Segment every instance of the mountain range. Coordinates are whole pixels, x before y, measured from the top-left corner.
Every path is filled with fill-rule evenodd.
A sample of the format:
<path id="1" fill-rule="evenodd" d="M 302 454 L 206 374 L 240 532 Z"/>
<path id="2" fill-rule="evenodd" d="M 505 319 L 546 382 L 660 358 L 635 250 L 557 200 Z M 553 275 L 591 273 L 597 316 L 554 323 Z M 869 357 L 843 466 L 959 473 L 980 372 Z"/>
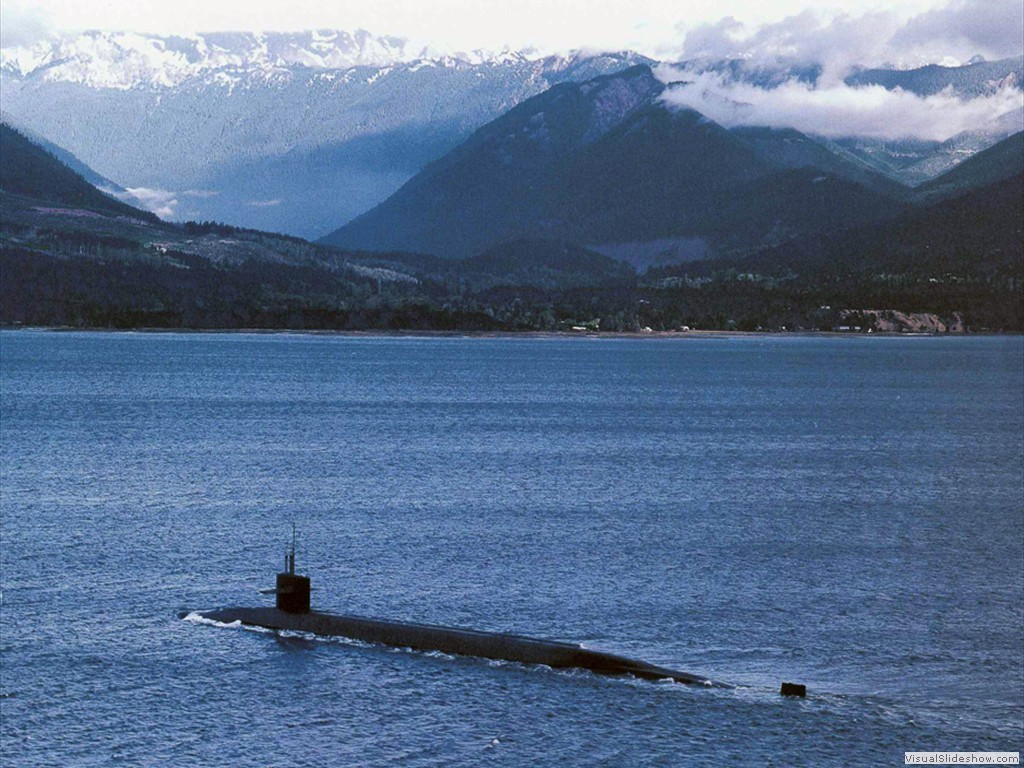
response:
<path id="1" fill-rule="evenodd" d="M 0 101 L 6 121 L 68 149 L 92 168 L 169 218 L 212 219 L 309 237 L 322 235 L 385 198 L 427 163 L 457 145 L 474 130 L 524 99 L 562 81 L 582 81 L 647 59 L 628 53 L 536 57 L 517 52 L 475 53 L 418 58 L 432 51 L 411 48 L 404 41 L 358 33 L 314 33 L 299 35 L 211 35 L 183 38 L 92 33 L 67 41 L 58 40 L 37 49 L 0 51 Z M 88 122 L 68 118 L 76 114 L 90 114 Z"/>
<path id="2" fill-rule="evenodd" d="M 945 142 L 816 136 L 788 127 L 728 127 L 681 103 L 696 66 L 665 67 L 629 53 L 539 57 L 511 52 L 431 57 L 404 41 L 363 35 L 235 36 L 135 40 L 93 33 L 83 47 L 4 57 L 0 143 L 0 322 L 46 325 L 149 327 L 409 328 L 499 330 L 839 327 L 855 315 L 863 328 L 890 309 L 928 314 L 920 327 L 1024 329 L 1024 139 L 1015 110 Z M 963 99 L 1019 93 L 1019 59 L 899 73 L 858 70 L 856 87 L 908 88 Z M 319 241 L 213 221 L 171 222 L 200 204 L 245 212 L 262 226 L 291 211 L 308 224 L 317 210 L 335 229 Z M 812 83 L 820 70 L 752 69 L 745 63 L 724 62 L 719 73 L 769 90 L 795 78 Z M 135 186 L 110 167 L 156 180 L 153 186 Z M 35 123 L 51 126 L 77 142 L 71 147 Z M 176 179 L 174 190 L 155 186 L 162 177 Z M 362 213 L 346 223 L 338 206 Z M 108 165 L 92 167 L 95 149 Z"/>
<path id="3" fill-rule="evenodd" d="M 323 239 L 324 243 L 348 248 L 419 251 L 459 259 L 519 237 L 560 239 L 629 255 L 623 244 L 635 244 L 632 254 L 668 237 L 696 240 L 720 250 L 788 238 L 816 230 L 855 225 L 897 213 L 909 191 L 863 164 L 847 160 L 794 130 L 748 129 L 728 130 L 693 110 L 671 106 L 662 99 L 669 88 L 644 64 L 616 74 L 599 77 L 582 84 L 564 83 L 530 99 L 478 130 L 463 145 L 431 164 L 385 202 Z"/>
<path id="4" fill-rule="evenodd" d="M 1024 133 L 1008 138 L 917 191 L 905 189 L 793 130 L 725 129 L 691 110 L 666 108 L 662 97 L 669 87 L 640 65 L 618 75 L 558 86 L 484 127 L 410 183 L 408 219 L 394 218 L 398 231 L 421 238 L 453 226 L 451 237 L 434 238 L 445 247 L 453 243 L 472 255 L 343 250 L 290 237 L 211 223 L 172 224 L 126 205 L 86 181 L 97 176 L 64 149 L 0 125 L 0 323 L 114 327 L 398 328 L 488 330 L 732 328 L 833 328 L 849 322 L 935 328 L 1024 329 Z M 594 249 L 582 237 L 624 235 L 648 239 L 643 250 L 621 241 Z M 431 205 L 431 189 L 448 195 L 444 205 Z M 686 259 L 658 257 L 673 249 L 686 251 Z M 466 231 L 459 211 L 481 231 Z M 521 204 L 541 218 L 521 217 Z M 660 237 L 675 230 L 692 236 Z"/>
<path id="5" fill-rule="evenodd" d="M 636 65 L 656 63 L 630 52 L 546 56 L 523 51 L 439 51 L 403 39 L 357 32 L 320 31 L 284 34 L 212 34 L 181 37 L 95 32 L 49 40 L 31 47 L 0 49 L 0 103 L 5 121 L 63 147 L 110 183 L 105 189 L 170 219 L 216 220 L 308 237 L 322 236 L 385 200 L 426 166 L 459 146 L 475 131 L 527 99 L 560 84 L 580 83 Z M 827 140 L 807 137 L 845 160 L 905 184 L 921 184 L 1015 131 L 1024 121 L 1024 110 L 949 141 L 887 141 L 855 136 Z M 926 94 L 945 87 L 965 97 L 1021 86 L 1021 58 L 956 67 L 928 67 L 917 70 L 856 70 L 846 79 L 853 85 L 874 84 Z M 794 77 L 814 82 L 820 68 L 756 67 L 748 62 L 683 62 L 684 72 L 709 68 L 768 87 Z"/>

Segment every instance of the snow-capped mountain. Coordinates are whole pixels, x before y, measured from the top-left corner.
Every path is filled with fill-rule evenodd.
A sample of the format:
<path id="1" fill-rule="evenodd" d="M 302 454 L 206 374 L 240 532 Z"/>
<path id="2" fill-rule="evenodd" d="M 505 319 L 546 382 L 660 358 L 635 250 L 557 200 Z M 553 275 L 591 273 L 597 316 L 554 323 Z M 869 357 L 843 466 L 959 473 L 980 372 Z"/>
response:
<path id="1" fill-rule="evenodd" d="M 94 33 L 0 53 L 0 106 L 9 120 L 68 149 L 101 174 L 123 186 L 152 209 L 177 218 L 210 219 L 311 237 L 321 235 L 386 198 L 424 165 L 463 141 L 472 131 L 524 100 L 559 82 L 584 80 L 648 60 L 631 53 L 539 57 L 526 52 L 437 52 L 398 38 L 324 31 L 292 34 L 207 34 L 188 38 Z"/>
<path id="2" fill-rule="evenodd" d="M 336 70 L 357 67 L 380 67 L 423 60 L 447 59 L 471 64 L 496 61 L 525 56 L 519 52 L 500 51 L 444 52 L 399 37 L 374 35 L 364 30 L 355 31 L 320 30 L 294 33 L 210 33 L 191 36 L 168 36 L 92 31 L 75 36 L 48 39 L 27 47 L 6 48 L 0 51 L 0 68 L 24 78 L 35 77 L 50 81 L 77 83 L 97 88 L 152 88 L 177 86 L 192 78 L 220 70 L 264 73 L 299 67 Z"/>
<path id="3" fill-rule="evenodd" d="M 124 191 L 125 199 L 170 218 L 211 220 L 311 237 L 321 236 L 384 200 L 421 169 L 464 141 L 474 130 L 559 82 L 580 82 L 652 61 L 631 52 L 544 56 L 532 51 L 443 51 L 403 38 L 323 30 L 297 33 L 216 33 L 182 36 L 97 32 L 49 39 L 27 47 L 0 49 L 0 107 L 6 121 L 64 147 Z M 1019 116 L 1007 115 L 1011 124 L 988 126 L 949 140 L 893 144 L 875 139 L 835 140 L 830 147 L 901 181 L 917 184 L 1018 129 Z M 926 94 L 947 87 L 967 97 L 1021 84 L 1022 62 L 1018 59 L 955 68 L 933 67 L 907 71 L 859 70 L 848 80 L 851 86 L 874 84 Z M 741 61 L 695 62 L 681 68 L 689 76 L 709 71 L 771 91 L 787 81 L 816 82 L 820 66 L 759 68 Z"/>

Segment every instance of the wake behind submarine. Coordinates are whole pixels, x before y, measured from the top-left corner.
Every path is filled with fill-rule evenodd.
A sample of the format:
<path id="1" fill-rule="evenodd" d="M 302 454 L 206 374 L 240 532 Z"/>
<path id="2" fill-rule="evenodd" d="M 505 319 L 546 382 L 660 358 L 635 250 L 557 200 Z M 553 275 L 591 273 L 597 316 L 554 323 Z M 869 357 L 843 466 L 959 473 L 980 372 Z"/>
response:
<path id="1" fill-rule="evenodd" d="M 285 570 L 276 575 L 276 589 L 264 591 L 276 595 L 276 607 L 233 607 L 200 612 L 195 614 L 205 619 L 223 623 L 239 622 L 244 625 L 276 630 L 298 631 L 323 636 L 339 636 L 355 640 L 423 651 L 439 651 L 444 653 L 549 666 L 556 669 L 579 668 L 606 675 L 630 675 L 641 679 L 659 680 L 670 679 L 680 683 L 732 689 L 730 684 L 710 680 L 702 676 L 674 670 L 621 656 L 585 648 L 578 644 L 540 639 L 511 634 L 312 611 L 310 606 L 311 578 L 295 573 L 295 546 L 294 539 L 285 554 Z M 783 682 L 782 695 L 805 696 L 805 687 Z"/>

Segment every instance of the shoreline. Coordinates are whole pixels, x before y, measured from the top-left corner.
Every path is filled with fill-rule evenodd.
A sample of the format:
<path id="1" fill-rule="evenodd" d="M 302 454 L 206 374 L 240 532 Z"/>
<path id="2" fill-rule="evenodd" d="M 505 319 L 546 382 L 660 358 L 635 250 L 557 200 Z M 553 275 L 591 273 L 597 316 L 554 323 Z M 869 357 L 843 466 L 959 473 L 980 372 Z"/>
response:
<path id="1" fill-rule="evenodd" d="M 354 330 L 265 328 L 115 328 L 54 326 L 0 325 L 0 332 L 22 331 L 56 333 L 108 333 L 226 335 L 286 335 L 361 337 L 428 338 L 482 338 L 619 339 L 655 339 L 668 340 L 692 338 L 742 338 L 807 337 L 838 338 L 957 338 L 1002 336 L 1020 338 L 1024 333 L 1000 331 L 944 332 L 864 332 L 811 330 L 783 331 L 692 330 L 686 331 L 596 331 L 491 331 L 416 329 L 376 329 Z"/>

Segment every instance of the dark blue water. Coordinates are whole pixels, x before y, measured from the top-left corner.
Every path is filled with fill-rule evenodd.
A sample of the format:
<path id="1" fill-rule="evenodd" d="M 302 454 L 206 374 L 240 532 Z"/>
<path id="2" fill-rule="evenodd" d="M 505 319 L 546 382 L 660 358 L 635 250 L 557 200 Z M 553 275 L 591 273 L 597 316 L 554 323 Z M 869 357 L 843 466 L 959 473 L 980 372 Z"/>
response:
<path id="1" fill-rule="evenodd" d="M 903 750 L 1024 750 L 1024 345 L 1021 338 L 432 339 L 279 335 L 0 333 L 0 574 L 4 595 L 0 616 L 0 752 L 4 766 L 93 766 L 809 765 L 901 765 Z M 320 608 L 564 639 L 740 684 L 736 691 L 718 691 L 203 625 L 177 619 L 177 611 L 267 602 L 254 590 L 271 585 L 293 519 L 300 528 L 299 564 L 313 577 Z M 812 695 L 802 702 L 777 696 L 782 679 L 807 683 Z"/>

